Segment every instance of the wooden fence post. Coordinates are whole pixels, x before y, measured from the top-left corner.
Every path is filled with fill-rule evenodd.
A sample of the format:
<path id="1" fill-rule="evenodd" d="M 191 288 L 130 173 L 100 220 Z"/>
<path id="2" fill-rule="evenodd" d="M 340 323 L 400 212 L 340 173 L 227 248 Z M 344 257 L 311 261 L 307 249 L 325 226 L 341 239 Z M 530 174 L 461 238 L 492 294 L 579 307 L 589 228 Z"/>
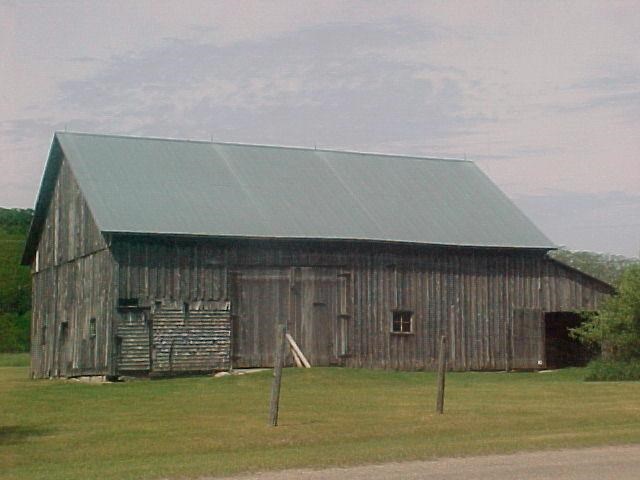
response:
<path id="1" fill-rule="evenodd" d="M 277 326 L 276 345 L 274 357 L 274 369 L 270 403 L 269 421 L 269 425 L 275 427 L 278 421 L 279 403 L 281 383 L 282 371 L 285 357 L 286 337 L 286 324 L 281 324 Z"/>
<path id="2" fill-rule="evenodd" d="M 443 415 L 444 403 L 445 375 L 447 364 L 447 338 L 445 334 L 441 338 L 438 360 L 437 396 L 436 412 Z"/>

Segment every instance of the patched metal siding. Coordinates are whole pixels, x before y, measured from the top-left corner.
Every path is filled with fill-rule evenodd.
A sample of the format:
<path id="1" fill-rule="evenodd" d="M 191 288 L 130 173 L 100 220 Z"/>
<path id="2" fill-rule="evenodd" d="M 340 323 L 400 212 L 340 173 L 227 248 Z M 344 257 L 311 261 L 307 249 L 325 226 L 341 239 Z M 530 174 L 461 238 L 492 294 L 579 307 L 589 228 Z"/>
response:
<path id="1" fill-rule="evenodd" d="M 231 319 L 229 310 L 225 308 L 207 309 L 209 302 L 198 302 L 194 304 L 186 304 L 181 308 L 177 305 L 166 305 L 161 308 L 156 309 L 153 315 L 153 337 L 152 374 L 174 374 L 184 372 L 208 372 L 216 370 L 228 370 L 230 366 L 231 328 Z"/>
<path id="2" fill-rule="evenodd" d="M 117 328 L 116 346 L 117 362 L 119 372 L 148 372 L 150 367 L 150 336 L 149 311 L 132 311 L 120 313 L 120 322 Z"/>

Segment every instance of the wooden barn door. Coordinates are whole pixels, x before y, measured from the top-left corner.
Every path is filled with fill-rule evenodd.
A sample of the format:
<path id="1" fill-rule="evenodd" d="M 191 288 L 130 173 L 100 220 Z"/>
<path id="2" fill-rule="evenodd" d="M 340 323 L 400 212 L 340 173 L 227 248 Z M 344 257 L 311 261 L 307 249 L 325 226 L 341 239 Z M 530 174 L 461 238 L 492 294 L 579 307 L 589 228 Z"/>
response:
<path id="1" fill-rule="evenodd" d="M 534 369 L 544 367 L 545 362 L 544 327 L 544 320 L 542 310 L 538 309 L 515 309 L 513 312 L 513 319 L 511 333 L 511 354 L 510 368 L 517 369 Z"/>
<path id="2" fill-rule="evenodd" d="M 343 337 L 339 336 L 338 321 L 338 273 L 336 268 L 316 267 L 251 267 L 237 270 L 231 274 L 231 305 L 233 316 L 233 364 L 239 368 L 272 366 L 276 325 L 286 322 L 288 330 L 312 365 L 320 366 L 339 363 L 340 349 L 346 350 L 347 337 L 346 326 Z M 340 339 L 345 343 L 344 348 L 340 343 Z"/>
<path id="3" fill-rule="evenodd" d="M 232 272 L 231 277 L 231 303 L 233 323 L 233 365 L 240 368 L 272 366 L 275 343 L 276 324 L 286 323 L 291 331 L 290 313 L 291 305 L 290 268 L 274 268 L 254 267 Z"/>
<path id="4" fill-rule="evenodd" d="M 338 363 L 339 347 L 336 336 L 338 317 L 337 305 L 338 289 L 338 277 L 336 268 L 312 267 L 296 267 L 294 271 L 292 289 L 294 296 L 293 328 L 291 333 L 299 344 L 303 352 L 312 365 L 325 366 Z"/>

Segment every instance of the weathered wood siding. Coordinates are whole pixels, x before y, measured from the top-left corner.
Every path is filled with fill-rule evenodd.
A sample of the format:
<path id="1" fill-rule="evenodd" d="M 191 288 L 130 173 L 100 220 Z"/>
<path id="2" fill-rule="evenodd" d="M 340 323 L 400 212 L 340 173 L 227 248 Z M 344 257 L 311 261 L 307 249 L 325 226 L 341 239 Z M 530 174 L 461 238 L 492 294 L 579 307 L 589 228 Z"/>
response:
<path id="1" fill-rule="evenodd" d="M 234 346 L 233 357 L 235 366 L 246 367 L 261 365 L 272 365 L 274 361 L 274 331 L 279 322 L 287 324 L 288 330 L 312 364 L 319 365 L 340 364 L 337 339 L 339 281 L 338 270 L 334 267 L 254 267 L 237 267 L 232 271 L 229 296 L 234 316 Z"/>
<path id="2" fill-rule="evenodd" d="M 129 374 L 176 374 L 190 372 L 207 372 L 230 369 L 231 335 L 231 314 L 228 302 L 210 302 L 198 301 L 187 303 L 165 299 L 147 307 L 120 309 L 117 316 L 116 335 L 116 353 L 118 373 Z"/>
<path id="3" fill-rule="evenodd" d="M 529 369 L 544 365 L 545 358 L 544 317 L 540 309 L 518 308 L 513 311 L 513 320 L 510 330 L 507 334 L 507 338 L 510 343 L 506 351 L 506 368 L 511 369 Z"/>
<path id="4" fill-rule="evenodd" d="M 36 378 L 92 374 L 107 375 L 111 366 L 112 326 L 115 294 L 114 262 L 111 254 L 93 219 L 67 163 L 63 159 L 48 210 L 36 256 L 32 265 L 33 301 L 31 337 L 32 360 L 30 373 Z"/>
<path id="5" fill-rule="evenodd" d="M 37 271 L 62 264 L 103 249 L 107 247 L 105 240 L 96 225 L 91 213 L 66 160 L 63 159 L 60 168 L 47 214 L 43 227 L 37 251 L 37 259 L 32 267 Z"/>
<path id="6" fill-rule="evenodd" d="M 150 313 L 150 309 L 137 309 L 139 310 L 120 311 L 117 316 L 116 335 L 116 350 L 115 354 L 118 369 L 118 373 L 127 373 L 132 374 L 145 373 L 149 372 L 151 364 L 151 352 L 150 347 L 152 344 L 152 333 Z"/>
<path id="7" fill-rule="evenodd" d="M 118 298 L 137 298 L 141 306 L 150 306 L 157 300 L 179 300 L 183 301 L 198 300 L 217 301 L 226 300 L 227 292 L 226 277 L 227 273 L 225 252 L 213 243 L 200 242 L 196 243 L 178 243 L 170 241 L 147 242 L 134 240 L 129 242 L 115 241 L 112 250 L 119 266 L 118 283 Z"/>
<path id="8" fill-rule="evenodd" d="M 204 300 L 229 300 L 234 318 L 233 358 L 235 366 L 271 366 L 275 325 L 284 321 L 307 355 L 320 365 L 340 363 L 348 366 L 405 369 L 434 369 L 438 338 L 446 333 L 449 339 L 450 365 L 455 369 L 502 369 L 517 365 L 527 369 L 537 367 L 538 351 L 525 345 L 514 345 L 513 338 L 523 331 L 521 309 L 536 311 L 594 310 L 611 289 L 604 284 L 548 259 L 543 252 L 415 247 L 351 242 L 336 243 L 181 240 L 154 241 L 142 238 L 128 238 L 114 242 L 114 254 L 119 266 L 119 297 L 136 298 L 149 305 L 160 298 L 181 301 Z M 413 311 L 413 332 L 401 335 L 390 333 L 393 310 Z M 537 338 L 529 340 L 537 345 L 544 330 L 538 329 Z M 520 351 L 526 358 L 513 359 Z M 530 315 L 525 315 L 533 324 L 537 321 Z"/>
<path id="9" fill-rule="evenodd" d="M 218 305 L 225 302 L 198 302 L 181 305 L 177 303 L 166 304 L 153 309 L 152 320 L 153 336 L 151 370 L 153 374 L 173 374 L 187 372 L 210 372 L 216 370 L 227 370 L 230 366 L 231 330 L 231 319 L 230 312 L 226 305 Z"/>

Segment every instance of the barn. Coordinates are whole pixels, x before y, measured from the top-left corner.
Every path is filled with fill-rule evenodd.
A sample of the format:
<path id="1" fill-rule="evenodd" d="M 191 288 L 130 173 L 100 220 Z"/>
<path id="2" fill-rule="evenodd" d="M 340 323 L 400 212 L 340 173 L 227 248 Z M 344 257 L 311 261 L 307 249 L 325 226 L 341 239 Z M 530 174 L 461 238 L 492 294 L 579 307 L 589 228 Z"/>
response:
<path id="1" fill-rule="evenodd" d="M 276 324 L 284 323 L 313 365 L 415 370 L 435 368 L 439 336 L 447 335 L 450 368 L 458 370 L 499 370 L 543 368 L 572 362 L 565 327 L 579 320 L 575 312 L 596 310 L 613 287 L 549 258 L 554 246 L 471 161 L 283 147 L 61 132 L 54 135 L 23 257 L 33 274 L 33 308 L 31 338 L 31 373 L 34 378 L 85 376 L 164 375 L 272 365 Z"/>

